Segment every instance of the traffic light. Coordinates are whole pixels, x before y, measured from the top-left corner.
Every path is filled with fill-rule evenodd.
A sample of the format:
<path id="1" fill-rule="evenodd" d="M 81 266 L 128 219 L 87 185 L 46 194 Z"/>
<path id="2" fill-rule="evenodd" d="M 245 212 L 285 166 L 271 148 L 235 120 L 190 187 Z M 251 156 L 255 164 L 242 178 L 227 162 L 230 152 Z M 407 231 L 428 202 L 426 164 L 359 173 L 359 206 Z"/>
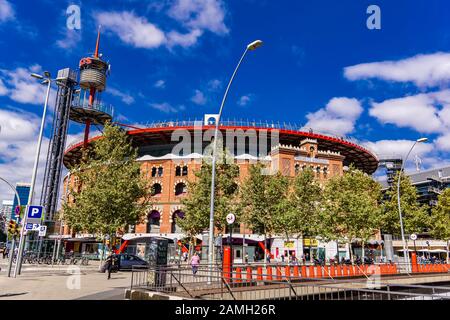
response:
<path id="1" fill-rule="evenodd" d="M 20 227 L 15 220 L 11 220 L 10 219 L 8 228 L 8 232 L 11 236 L 15 236 L 19 235 L 20 231 Z"/>

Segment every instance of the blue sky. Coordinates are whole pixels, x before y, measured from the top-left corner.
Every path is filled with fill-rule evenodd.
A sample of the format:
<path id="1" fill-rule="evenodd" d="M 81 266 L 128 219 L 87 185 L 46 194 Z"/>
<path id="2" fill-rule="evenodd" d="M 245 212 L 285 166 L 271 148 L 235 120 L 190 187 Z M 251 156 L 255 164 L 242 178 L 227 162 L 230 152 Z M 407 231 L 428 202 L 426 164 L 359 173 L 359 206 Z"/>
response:
<path id="1" fill-rule="evenodd" d="M 66 67 L 77 68 L 79 60 L 94 51 L 97 25 L 102 24 L 101 52 L 111 64 L 111 73 L 102 100 L 114 105 L 116 118 L 123 123 L 133 124 L 168 119 L 202 118 L 203 114 L 217 112 L 227 81 L 246 45 L 256 39 L 264 40 L 264 46 L 248 54 L 232 87 L 224 113 L 223 118 L 270 120 L 295 123 L 321 131 L 354 138 L 378 154 L 406 153 L 415 138 L 428 136 L 430 143 L 418 146 L 412 158 L 417 154 L 422 160 L 424 169 L 449 164 L 450 138 L 450 27 L 444 13 L 449 12 L 450 4 L 445 0 L 425 1 L 324 1 L 209 0 L 113 1 L 24 1 L 0 0 L 0 135 L 0 174 L 15 182 L 29 180 L 45 89 L 28 76 L 29 72 L 48 70 L 55 74 L 57 70 Z M 68 30 L 66 9 L 71 5 L 78 5 L 81 10 L 81 30 Z M 381 11 L 381 29 L 369 30 L 366 25 L 368 5 L 378 5 Z M 69 143 L 81 138 L 82 127 L 71 123 Z M 0 186 L 0 201 L 9 192 Z"/>

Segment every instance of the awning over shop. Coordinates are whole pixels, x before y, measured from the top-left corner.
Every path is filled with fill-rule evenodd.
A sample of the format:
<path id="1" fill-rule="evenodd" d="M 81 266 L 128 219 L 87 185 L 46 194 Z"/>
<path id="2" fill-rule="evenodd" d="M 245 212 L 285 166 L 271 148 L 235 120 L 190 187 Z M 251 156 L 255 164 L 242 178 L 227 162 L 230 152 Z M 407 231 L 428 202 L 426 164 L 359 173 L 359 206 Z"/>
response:
<path id="1" fill-rule="evenodd" d="M 65 240 L 66 239 L 70 239 L 72 238 L 71 235 L 57 235 L 51 234 L 53 235 L 49 235 L 48 238 L 51 239 L 57 239 L 55 240 L 61 239 Z"/>
<path id="2" fill-rule="evenodd" d="M 127 233 L 122 236 L 123 241 L 124 240 L 131 240 L 155 238 L 155 237 L 164 238 L 171 240 L 175 240 L 176 239 L 178 240 L 186 238 L 186 235 L 181 233 L 168 234 L 156 233 Z M 202 236 L 197 234 L 196 238 L 200 240 L 202 240 Z"/>
<path id="3" fill-rule="evenodd" d="M 99 243 L 103 241 L 99 240 L 96 240 L 98 239 L 94 237 L 90 237 L 88 238 L 76 238 L 64 239 L 68 242 L 89 242 L 93 243 L 97 242 Z"/>

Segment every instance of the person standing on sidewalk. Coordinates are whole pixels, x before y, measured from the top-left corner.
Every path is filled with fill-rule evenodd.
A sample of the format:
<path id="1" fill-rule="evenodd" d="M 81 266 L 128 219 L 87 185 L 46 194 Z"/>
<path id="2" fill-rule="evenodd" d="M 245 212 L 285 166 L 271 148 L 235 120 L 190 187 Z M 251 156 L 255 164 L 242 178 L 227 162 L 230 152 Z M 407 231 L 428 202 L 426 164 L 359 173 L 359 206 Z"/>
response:
<path id="1" fill-rule="evenodd" d="M 198 267 L 200 262 L 200 258 L 197 253 L 198 252 L 194 252 L 194 254 L 191 259 L 191 264 L 193 275 L 195 276 L 198 270 Z"/>

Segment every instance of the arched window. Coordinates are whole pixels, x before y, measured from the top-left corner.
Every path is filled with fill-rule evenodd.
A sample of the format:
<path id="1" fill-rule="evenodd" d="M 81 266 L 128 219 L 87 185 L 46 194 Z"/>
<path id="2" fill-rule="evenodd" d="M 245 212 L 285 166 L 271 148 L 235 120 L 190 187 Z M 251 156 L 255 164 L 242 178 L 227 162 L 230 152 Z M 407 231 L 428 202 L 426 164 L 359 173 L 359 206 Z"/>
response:
<path id="1" fill-rule="evenodd" d="M 160 231 L 160 214 L 157 210 L 153 210 L 148 214 L 147 219 L 148 219 L 147 226 L 147 233 L 159 233 Z"/>
<path id="2" fill-rule="evenodd" d="M 296 163 L 294 167 L 295 167 L 295 174 L 297 175 L 300 171 L 300 164 Z"/>
<path id="3" fill-rule="evenodd" d="M 153 183 L 151 195 L 154 196 L 160 196 L 162 191 L 162 187 L 160 183 L 155 183 L 154 185 Z"/>
<path id="4" fill-rule="evenodd" d="M 182 231 L 182 229 L 178 226 L 177 221 L 179 219 L 183 219 L 185 214 L 180 210 L 176 210 L 173 214 L 172 219 L 173 221 L 171 227 L 171 233 L 181 233 Z"/>
<path id="5" fill-rule="evenodd" d="M 157 172 L 157 168 L 156 167 L 152 167 L 151 174 L 152 177 L 156 177 Z"/>
<path id="6" fill-rule="evenodd" d="M 322 167 L 318 166 L 316 168 L 316 174 L 319 175 L 320 175 L 321 168 Z"/>
<path id="7" fill-rule="evenodd" d="M 156 176 L 161 177 L 163 176 L 163 167 L 161 166 L 159 167 L 158 168 L 158 175 Z"/>
<path id="8" fill-rule="evenodd" d="M 178 165 L 177 167 L 176 165 L 175 172 L 175 176 L 187 176 L 188 174 L 188 169 L 187 165 L 182 166 Z"/>
<path id="9" fill-rule="evenodd" d="M 187 191 L 187 187 L 185 183 L 184 182 L 180 182 L 176 184 L 175 189 L 175 195 L 178 196 L 185 194 L 186 194 Z"/>
<path id="10" fill-rule="evenodd" d="M 329 168 L 325 167 L 323 169 L 323 175 L 326 177 L 328 173 L 328 169 Z"/>

